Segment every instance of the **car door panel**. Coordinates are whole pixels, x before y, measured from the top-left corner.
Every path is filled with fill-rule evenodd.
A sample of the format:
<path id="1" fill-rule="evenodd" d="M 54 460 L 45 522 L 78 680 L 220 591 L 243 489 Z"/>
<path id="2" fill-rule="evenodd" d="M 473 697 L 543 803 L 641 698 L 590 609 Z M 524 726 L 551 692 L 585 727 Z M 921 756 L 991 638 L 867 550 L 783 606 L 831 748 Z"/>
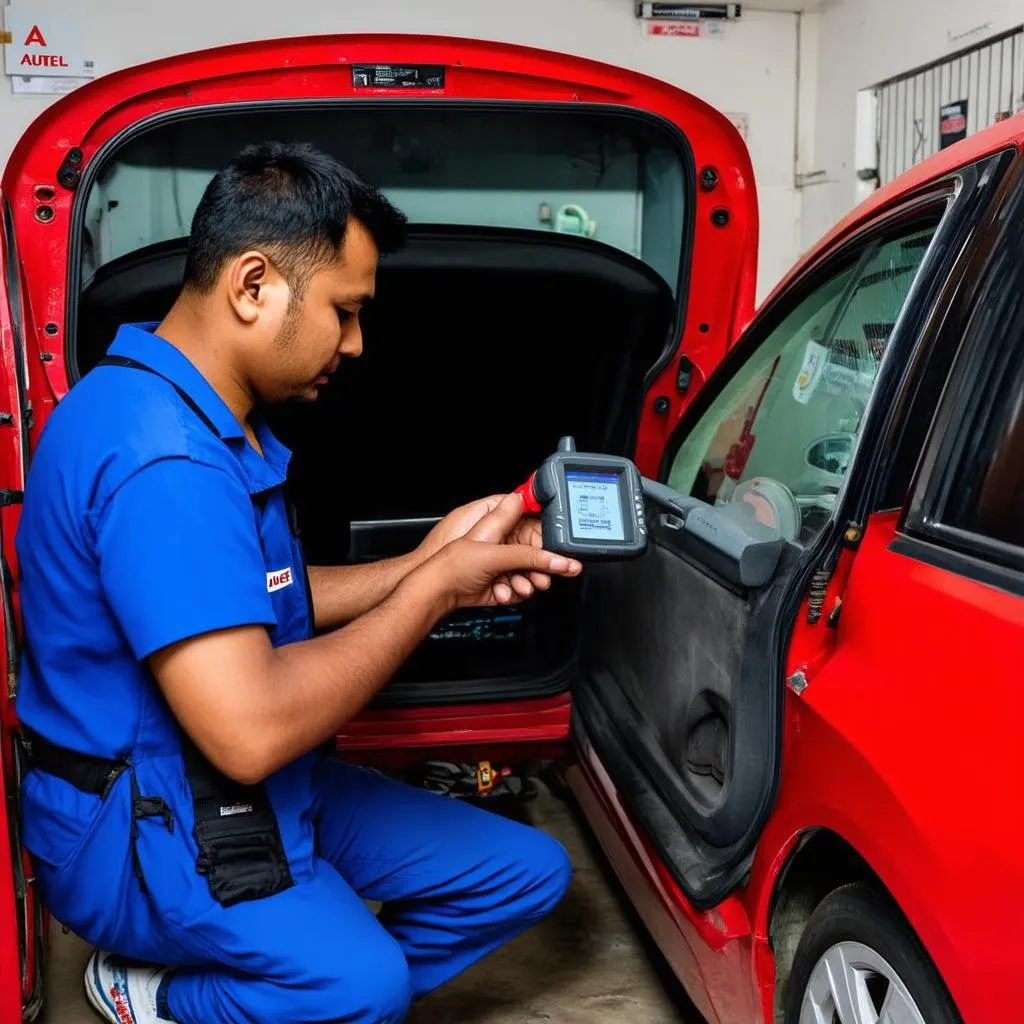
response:
<path id="1" fill-rule="evenodd" d="M 750 814 L 749 797 L 738 798 L 743 785 L 726 766 L 734 758 L 764 766 L 763 742 L 772 702 L 765 700 L 765 664 L 751 664 L 745 652 L 763 646 L 761 620 L 768 616 L 798 557 L 793 548 L 786 551 L 775 582 L 755 592 L 724 586 L 698 565 L 682 556 L 656 535 L 650 554 L 639 562 L 612 566 L 593 574 L 587 597 L 582 669 L 606 702 L 615 701 L 614 715 L 628 712 L 636 716 L 640 730 L 635 739 L 636 752 L 659 777 L 666 796 L 676 808 L 686 808 L 689 821 L 710 842 L 724 847 L 742 836 Z M 759 699 L 760 736 L 731 731 L 736 703 Z"/>

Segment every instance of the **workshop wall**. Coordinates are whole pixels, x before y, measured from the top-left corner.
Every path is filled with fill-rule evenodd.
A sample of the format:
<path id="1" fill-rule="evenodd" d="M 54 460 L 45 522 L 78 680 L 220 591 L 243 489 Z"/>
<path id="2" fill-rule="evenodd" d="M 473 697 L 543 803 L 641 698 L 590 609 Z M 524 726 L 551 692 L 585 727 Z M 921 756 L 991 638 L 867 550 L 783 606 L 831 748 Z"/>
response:
<path id="1" fill-rule="evenodd" d="M 872 187 L 857 184 L 855 158 L 857 91 L 973 45 L 1024 23 L 1024 6 L 1017 0 L 904 0 L 824 0 L 817 15 L 819 59 L 815 121 L 808 152 L 804 154 L 804 170 L 820 172 L 803 188 L 801 238 L 803 248 L 809 247 Z M 1021 109 L 1021 93 L 1024 83 L 1018 82 L 1014 111 Z"/>
<path id="2" fill-rule="evenodd" d="M 635 17 L 633 0 L 383 0 L 373 3 L 338 0 L 329 5 L 313 0 L 218 0 L 184 0 L 151 6 L 127 0 L 88 4 L 75 0 L 56 4 L 35 0 L 41 9 L 76 10 L 83 20 L 87 55 L 101 73 L 175 53 L 249 39 L 347 31 L 410 31 L 485 38 L 534 45 L 600 59 L 662 78 L 696 94 L 726 112 L 746 115 L 750 146 L 762 210 L 759 291 L 762 295 L 796 259 L 800 246 L 800 206 L 794 178 L 797 37 L 795 15 L 749 10 L 740 21 L 727 23 L 721 39 L 648 37 Z M 5 161 L 18 137 L 52 97 L 13 95 L 7 76 L 0 86 L 0 162 Z"/>

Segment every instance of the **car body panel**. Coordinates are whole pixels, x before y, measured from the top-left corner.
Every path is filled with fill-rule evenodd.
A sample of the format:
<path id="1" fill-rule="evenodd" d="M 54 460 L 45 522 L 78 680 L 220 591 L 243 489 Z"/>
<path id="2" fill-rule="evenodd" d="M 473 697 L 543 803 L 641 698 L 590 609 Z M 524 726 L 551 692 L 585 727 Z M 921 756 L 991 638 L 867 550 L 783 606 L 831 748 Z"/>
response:
<path id="1" fill-rule="evenodd" d="M 16 781 L 13 717 L 9 696 L 14 678 L 16 633 L 19 627 L 14 578 L 9 568 L 14 564 L 14 535 L 17 525 L 24 474 L 23 419 L 25 366 L 11 304 L 18 301 L 19 284 L 8 237 L 0 231 L 0 413 L 5 414 L 0 425 L 0 507 L 0 598 L 3 602 L 3 613 L 0 617 L 0 654 L 5 660 L 5 684 L 0 692 L 0 851 L 0 877 L 6 881 L 0 887 L 0 1020 L 20 1020 L 22 1006 L 38 994 L 32 990 L 36 971 L 34 942 L 29 942 L 23 967 L 20 952 L 24 947 L 21 930 L 32 933 L 31 921 L 35 918 L 35 889 L 24 881 L 30 874 L 17 841 L 17 827 L 12 815 L 18 804 L 13 787 Z M 15 875 L 14 857 L 23 857 L 17 890 L 13 882 Z M 0 191 L 0 212 L 4 206 L 4 195 Z"/>

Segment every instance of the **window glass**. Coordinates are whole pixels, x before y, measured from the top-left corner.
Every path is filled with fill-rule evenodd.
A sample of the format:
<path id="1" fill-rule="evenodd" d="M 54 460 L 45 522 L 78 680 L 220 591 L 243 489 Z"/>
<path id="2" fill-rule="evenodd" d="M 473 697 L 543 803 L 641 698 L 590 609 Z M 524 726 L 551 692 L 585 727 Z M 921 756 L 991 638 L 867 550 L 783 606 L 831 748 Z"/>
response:
<path id="1" fill-rule="evenodd" d="M 514 228 L 575 235 L 597 246 L 609 246 L 645 262 L 676 290 L 683 244 L 686 163 L 677 138 L 660 123 L 618 113 L 549 109 L 439 109 L 414 103 L 404 107 L 335 107 L 311 110 L 228 111 L 157 126 L 132 139 L 119 150 L 92 187 L 87 200 L 84 280 L 107 262 L 146 246 L 186 236 L 196 207 L 211 176 L 246 144 L 267 140 L 310 142 L 338 157 L 379 188 L 417 224 Z"/>
<path id="2" fill-rule="evenodd" d="M 746 499 L 777 522 L 792 522 L 791 536 L 806 544 L 830 517 L 872 392 L 886 344 L 938 224 L 872 242 L 808 293 L 763 341 L 739 369 L 685 439 L 672 462 L 668 482 L 676 490 L 715 503 Z"/>
<path id="3" fill-rule="evenodd" d="M 940 518 L 944 524 L 1000 542 L 1024 549 L 1024 382 L 1018 367 L 1010 375 L 1012 381 L 1002 395 L 993 395 L 991 404 L 987 408 L 982 427 L 953 481 L 946 507 Z"/>

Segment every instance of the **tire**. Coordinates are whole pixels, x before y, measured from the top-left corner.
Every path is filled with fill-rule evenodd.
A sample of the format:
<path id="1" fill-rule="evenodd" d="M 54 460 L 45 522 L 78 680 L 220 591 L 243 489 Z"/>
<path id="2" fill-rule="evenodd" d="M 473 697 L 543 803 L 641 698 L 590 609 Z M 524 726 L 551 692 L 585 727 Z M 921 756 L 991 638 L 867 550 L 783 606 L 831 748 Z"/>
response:
<path id="1" fill-rule="evenodd" d="M 875 1024 L 886 999 L 901 1002 L 906 1013 L 898 1019 L 917 1024 L 962 1024 L 962 1020 L 937 971 L 917 937 L 890 898 L 869 884 L 856 882 L 833 891 L 814 909 L 798 945 L 787 989 L 785 1023 L 798 1024 Z M 845 1002 L 844 1015 L 839 1014 L 836 1001 Z M 847 982 L 831 983 L 841 978 Z"/>

